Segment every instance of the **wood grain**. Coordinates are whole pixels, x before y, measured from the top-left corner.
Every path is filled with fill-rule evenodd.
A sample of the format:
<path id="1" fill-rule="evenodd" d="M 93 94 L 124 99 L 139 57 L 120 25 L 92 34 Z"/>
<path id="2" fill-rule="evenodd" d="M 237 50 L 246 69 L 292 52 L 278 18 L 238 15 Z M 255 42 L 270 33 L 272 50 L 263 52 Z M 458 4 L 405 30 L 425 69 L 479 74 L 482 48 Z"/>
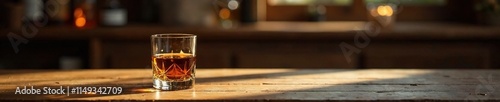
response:
<path id="1" fill-rule="evenodd" d="M 282 69 L 278 68 L 254 69 L 231 69 L 227 68 L 211 69 L 205 69 L 199 68 L 196 74 L 196 84 L 193 89 L 174 91 L 158 91 L 152 88 L 151 75 L 151 69 L 105 69 L 83 70 L 4 70 L 0 71 L 0 101 L 31 101 L 35 100 L 56 101 L 108 101 L 112 100 L 131 101 L 246 101 L 396 101 L 424 101 L 428 102 L 449 101 L 500 101 L 500 91 L 499 70 L 457 70 L 435 69 L 324 69 Z M 100 95 L 96 94 L 84 95 L 18 95 L 14 94 L 16 87 L 25 87 L 23 86 L 46 87 L 111 86 L 124 88 L 124 93 L 116 95 Z"/>

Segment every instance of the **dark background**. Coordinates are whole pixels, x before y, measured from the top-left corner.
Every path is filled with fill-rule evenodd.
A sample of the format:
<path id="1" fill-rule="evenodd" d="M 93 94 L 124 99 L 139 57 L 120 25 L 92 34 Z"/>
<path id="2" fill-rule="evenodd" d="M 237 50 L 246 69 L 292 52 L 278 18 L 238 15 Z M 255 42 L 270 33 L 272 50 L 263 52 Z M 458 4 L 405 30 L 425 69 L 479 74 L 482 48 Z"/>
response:
<path id="1" fill-rule="evenodd" d="M 244 67 L 257 68 L 395 68 L 470 68 L 474 69 L 483 68 L 500 68 L 499 44 L 500 38 L 499 16 L 500 8 L 498 3 L 488 3 L 495 0 L 444 0 L 444 3 L 409 3 L 397 5 L 400 11 L 394 14 L 395 21 L 388 27 L 384 27 L 378 36 L 370 37 L 369 45 L 351 56 L 351 63 L 346 60 L 339 44 L 343 42 L 354 45 L 354 40 L 358 32 L 353 29 L 364 27 L 365 22 L 373 22 L 367 8 L 368 1 L 362 0 L 353 0 L 350 4 L 340 5 L 323 0 L 328 2 L 317 2 L 318 7 L 325 7 L 325 13 L 317 16 L 314 11 L 309 11 L 312 3 L 307 4 L 271 4 L 265 0 L 236 0 L 239 4 L 238 8 L 230 11 L 230 17 L 226 19 L 220 17 L 220 9 L 227 9 L 226 4 L 231 0 L 183 0 L 119 0 L 121 8 L 127 10 L 127 24 L 122 26 L 107 26 L 100 23 L 103 10 L 108 9 L 110 0 L 98 0 L 91 4 L 96 18 L 89 22 L 87 26 L 80 28 L 74 25 L 74 9 L 80 6 L 85 0 L 53 0 L 59 2 L 66 1 L 61 15 L 66 19 L 57 19 L 51 16 L 48 23 L 42 26 L 35 26 L 38 31 L 34 37 L 25 37 L 29 42 L 18 46 L 20 51 L 16 53 L 11 45 L 8 34 L 12 33 L 22 36 L 23 22 L 25 16 L 26 0 L 1 0 L 0 5 L 0 69 L 78 69 L 101 68 L 150 68 L 150 47 L 149 36 L 158 33 L 190 33 L 198 35 L 197 59 L 199 68 L 240 68 Z M 72 67 L 64 68 L 63 62 L 73 62 Z M 45 4 L 52 0 L 42 0 Z M 215 1 L 223 5 L 213 5 Z M 42 10 L 49 9 L 43 6 Z M 227 22 L 232 22 L 228 27 Z"/>

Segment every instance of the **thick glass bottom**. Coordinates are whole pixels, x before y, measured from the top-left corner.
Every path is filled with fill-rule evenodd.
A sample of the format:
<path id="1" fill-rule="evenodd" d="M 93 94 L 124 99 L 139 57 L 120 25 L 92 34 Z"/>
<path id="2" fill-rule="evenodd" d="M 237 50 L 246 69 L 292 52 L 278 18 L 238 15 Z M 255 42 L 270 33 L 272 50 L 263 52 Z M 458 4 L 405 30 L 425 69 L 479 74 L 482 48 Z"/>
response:
<path id="1" fill-rule="evenodd" d="M 194 85 L 194 79 L 186 80 L 188 81 L 172 82 L 166 81 L 158 79 L 153 78 L 153 87 L 160 90 L 178 90 L 189 89 L 193 87 Z"/>

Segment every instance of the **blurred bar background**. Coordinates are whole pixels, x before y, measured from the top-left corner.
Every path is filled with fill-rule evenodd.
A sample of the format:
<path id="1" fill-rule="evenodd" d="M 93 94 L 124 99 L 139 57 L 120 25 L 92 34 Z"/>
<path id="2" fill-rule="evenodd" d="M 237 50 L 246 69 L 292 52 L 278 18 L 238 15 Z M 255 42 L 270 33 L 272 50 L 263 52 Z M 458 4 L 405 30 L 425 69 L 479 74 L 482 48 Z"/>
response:
<path id="1" fill-rule="evenodd" d="M 104 68 L 150 68 L 150 35 L 161 33 L 190 33 L 198 35 L 197 62 L 199 68 L 240 68 L 244 67 L 259 68 L 424 68 L 448 68 L 455 69 L 466 68 L 483 69 L 500 67 L 500 7 L 499 0 L 1 0 L 0 6 L 0 69 L 81 69 Z M 343 42 L 355 47 L 359 52 L 346 55 L 341 46 Z M 364 35 L 362 42 L 367 46 L 360 46 L 358 39 Z M 377 34 L 368 36 L 362 33 Z"/>

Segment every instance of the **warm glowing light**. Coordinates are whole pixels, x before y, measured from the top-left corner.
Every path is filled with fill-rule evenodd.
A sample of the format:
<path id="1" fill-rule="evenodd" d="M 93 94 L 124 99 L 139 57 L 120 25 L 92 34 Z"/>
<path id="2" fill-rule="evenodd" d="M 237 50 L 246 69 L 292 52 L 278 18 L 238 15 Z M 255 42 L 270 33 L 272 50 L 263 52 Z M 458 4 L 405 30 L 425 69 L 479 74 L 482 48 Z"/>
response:
<path id="1" fill-rule="evenodd" d="M 225 8 L 222 8 L 219 12 L 219 17 L 223 19 L 228 19 L 229 18 L 231 13 L 229 9 Z"/>
<path id="2" fill-rule="evenodd" d="M 81 27 L 85 26 L 86 22 L 86 19 L 83 17 L 79 17 L 75 20 L 75 24 L 77 27 Z"/>
<path id="3" fill-rule="evenodd" d="M 83 11 L 81 8 L 76 8 L 74 12 L 74 15 L 75 19 L 77 17 L 83 17 L 84 16 Z"/>
<path id="4" fill-rule="evenodd" d="M 382 6 L 378 6 L 377 9 L 377 13 L 381 16 L 392 16 L 393 14 L 393 8 L 391 6 L 387 5 L 380 5 Z"/>
<path id="5" fill-rule="evenodd" d="M 86 23 L 86 19 L 83 11 L 81 8 L 76 8 L 74 12 L 74 17 L 76 18 L 75 21 L 75 26 L 78 27 L 84 27 Z"/>

